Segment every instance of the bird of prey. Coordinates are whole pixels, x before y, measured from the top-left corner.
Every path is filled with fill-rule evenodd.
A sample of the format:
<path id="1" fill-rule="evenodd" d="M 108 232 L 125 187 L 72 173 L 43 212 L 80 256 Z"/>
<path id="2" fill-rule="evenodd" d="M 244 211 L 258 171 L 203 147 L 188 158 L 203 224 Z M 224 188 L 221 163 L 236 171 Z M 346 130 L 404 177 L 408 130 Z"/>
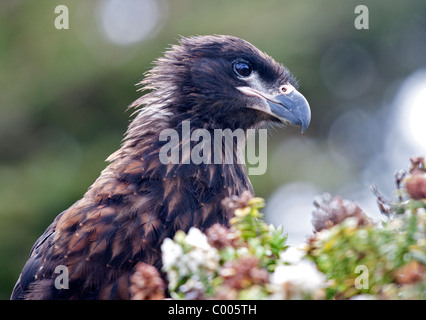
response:
<path id="1" fill-rule="evenodd" d="M 202 129 L 212 133 L 216 129 L 245 130 L 275 124 L 299 125 L 304 131 L 310 123 L 310 108 L 305 98 L 296 89 L 296 80 L 286 68 L 248 42 L 233 36 L 216 35 L 208 36 L 182 37 L 177 45 L 173 45 L 155 64 L 139 84 L 146 93 L 132 104 L 136 115 L 128 128 L 120 148 L 107 159 L 109 164 L 80 200 L 58 215 L 53 222 L 36 242 L 13 290 L 11 299 L 130 299 L 130 277 L 137 262 L 144 262 L 161 269 L 161 242 L 168 237 L 172 238 L 177 230 L 187 231 L 193 226 L 204 230 L 216 223 L 227 225 L 232 213 L 221 205 L 221 199 L 253 190 L 244 165 L 240 163 L 186 163 L 181 157 L 179 163 L 162 163 L 159 158 L 160 149 L 168 142 L 160 138 L 160 132 L 167 129 L 175 129 L 183 140 L 181 128 L 185 121 L 190 121 L 191 131 Z M 66 270 L 67 285 L 57 286 L 58 270 Z"/>

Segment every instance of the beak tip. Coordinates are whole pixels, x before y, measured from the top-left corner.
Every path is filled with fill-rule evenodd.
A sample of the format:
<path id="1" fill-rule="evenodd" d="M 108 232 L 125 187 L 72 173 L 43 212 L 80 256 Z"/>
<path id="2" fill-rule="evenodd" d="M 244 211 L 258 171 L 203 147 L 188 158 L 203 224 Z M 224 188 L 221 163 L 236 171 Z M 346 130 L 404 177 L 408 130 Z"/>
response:
<path id="1" fill-rule="evenodd" d="M 310 124 L 310 118 L 309 121 L 305 122 L 302 122 L 301 128 L 302 126 L 301 134 L 305 133 L 305 132 L 308 128 Z"/>

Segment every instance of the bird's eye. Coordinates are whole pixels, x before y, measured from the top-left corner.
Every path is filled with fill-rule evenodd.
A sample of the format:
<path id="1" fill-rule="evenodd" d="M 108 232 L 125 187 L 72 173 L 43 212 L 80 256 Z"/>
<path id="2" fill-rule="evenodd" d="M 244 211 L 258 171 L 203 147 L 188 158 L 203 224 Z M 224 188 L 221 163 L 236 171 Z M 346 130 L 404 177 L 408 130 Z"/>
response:
<path id="1" fill-rule="evenodd" d="M 252 70 L 253 71 L 251 66 L 248 62 L 242 61 L 238 61 L 234 63 L 233 67 L 236 74 L 242 77 L 248 77 L 252 74 Z"/>

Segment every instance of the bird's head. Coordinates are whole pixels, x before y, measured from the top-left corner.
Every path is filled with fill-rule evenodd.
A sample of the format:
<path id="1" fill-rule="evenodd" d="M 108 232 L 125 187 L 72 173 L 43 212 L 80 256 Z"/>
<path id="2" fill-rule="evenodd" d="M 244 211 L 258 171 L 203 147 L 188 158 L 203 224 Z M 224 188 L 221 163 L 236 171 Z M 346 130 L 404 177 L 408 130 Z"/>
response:
<path id="1" fill-rule="evenodd" d="M 297 85 L 295 80 L 288 69 L 246 41 L 232 36 L 199 36 L 180 39 L 179 45 L 175 45 L 161 58 L 157 61 L 155 66 L 141 83 L 144 89 L 152 90 L 138 104 L 163 106 L 167 114 L 182 115 L 182 119 L 187 117 L 231 129 L 241 128 L 246 129 L 266 123 L 279 123 L 300 126 L 304 132 L 309 125 L 311 114 L 309 104 L 302 94 L 297 91 Z"/>

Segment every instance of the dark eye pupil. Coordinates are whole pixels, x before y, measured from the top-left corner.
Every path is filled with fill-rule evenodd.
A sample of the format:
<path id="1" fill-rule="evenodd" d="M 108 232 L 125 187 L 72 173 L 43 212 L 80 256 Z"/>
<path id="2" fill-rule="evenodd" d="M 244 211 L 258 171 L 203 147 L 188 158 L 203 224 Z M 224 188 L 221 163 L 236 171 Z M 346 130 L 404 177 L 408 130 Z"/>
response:
<path id="1" fill-rule="evenodd" d="M 234 69 L 237 74 L 243 77 L 247 77 L 251 75 L 252 71 L 252 69 L 250 65 L 248 63 L 244 62 L 238 62 L 234 64 Z"/>

